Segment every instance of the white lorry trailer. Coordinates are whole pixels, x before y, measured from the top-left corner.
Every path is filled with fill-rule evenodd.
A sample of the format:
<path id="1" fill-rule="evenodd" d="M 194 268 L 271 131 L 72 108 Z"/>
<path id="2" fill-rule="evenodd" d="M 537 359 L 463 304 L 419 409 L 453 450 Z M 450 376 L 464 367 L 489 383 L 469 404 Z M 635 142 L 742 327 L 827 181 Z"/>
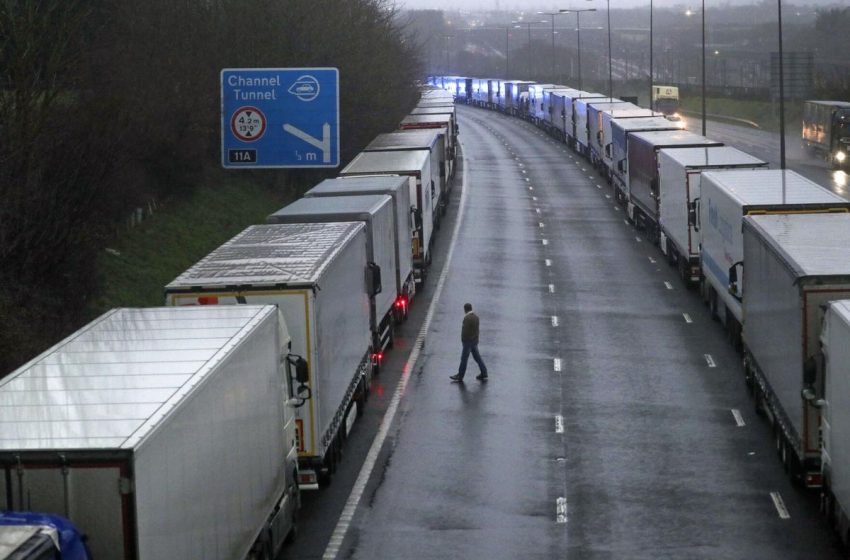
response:
<path id="1" fill-rule="evenodd" d="M 513 116 L 521 116 L 527 110 L 523 105 L 522 93 L 527 95 L 529 87 L 535 82 L 517 80 L 515 81 L 505 81 L 505 112 Z"/>
<path id="2" fill-rule="evenodd" d="M 303 402 L 294 391 L 287 327 L 274 305 L 225 307 L 115 309 L 105 314 L 0 380 L 0 479 L 0 509 L 22 509 L 63 515 L 87 535 L 87 544 L 96 560 L 154 560 L 274 558 L 291 529 L 299 500 L 293 406 Z"/>
<path id="3" fill-rule="evenodd" d="M 584 147 L 586 156 L 598 170 L 601 159 L 601 152 L 604 145 L 603 120 L 603 113 L 607 111 L 610 112 L 616 109 L 624 110 L 629 110 L 640 109 L 637 105 L 617 99 L 612 101 L 611 98 L 601 98 L 609 101 L 605 101 L 591 98 L 582 102 L 587 104 L 586 111 L 586 135 Z"/>
<path id="4" fill-rule="evenodd" d="M 384 352 L 393 342 L 394 309 L 397 296 L 393 282 L 384 289 L 383 276 L 389 281 L 396 268 L 396 238 L 395 215 L 391 199 L 388 195 L 375 194 L 364 196 L 338 196 L 326 198 L 301 198 L 269 215 L 265 221 L 270 224 L 291 224 L 349 222 L 363 222 L 366 227 L 366 259 L 358 268 L 368 267 L 373 278 L 372 285 L 369 291 L 370 315 L 370 327 L 372 334 L 372 344 L 373 372 L 379 372 Z"/>
<path id="5" fill-rule="evenodd" d="M 813 388 L 822 386 L 823 379 L 818 379 L 817 368 L 807 367 L 807 362 L 818 354 L 825 303 L 832 300 L 850 297 L 850 213 L 833 214 L 801 214 L 751 215 L 743 218 L 743 243 L 747 281 L 743 293 L 745 357 L 745 370 L 755 392 L 757 407 L 764 411 L 773 424 L 777 450 L 788 471 L 808 487 L 821 487 L 821 452 L 817 393 Z"/>
<path id="6" fill-rule="evenodd" d="M 659 220 L 661 232 L 660 247 L 670 263 L 676 266 L 682 279 L 687 283 L 697 283 L 700 277 L 699 254 L 699 233 L 696 229 L 696 215 L 691 210 L 700 196 L 700 181 L 702 172 L 712 170 L 745 169 L 765 169 L 768 164 L 746 153 L 731 147 L 712 146 L 704 148 L 680 148 L 662 149 L 658 152 Z"/>
<path id="7" fill-rule="evenodd" d="M 442 113 L 436 114 L 410 114 L 403 118 L 399 126 L 399 130 L 438 129 L 446 129 L 450 131 L 446 138 L 448 153 L 453 167 L 457 157 L 457 137 L 459 129 L 458 125 L 453 115 Z"/>
<path id="8" fill-rule="evenodd" d="M 610 182 L 612 163 L 612 119 L 620 119 L 639 118 L 663 116 L 659 113 L 633 105 L 609 109 L 596 112 L 595 118 L 591 118 L 588 125 L 590 154 L 591 163 L 598 169 L 606 174 Z"/>
<path id="9" fill-rule="evenodd" d="M 251 226 L 195 264 L 166 287 L 167 303 L 174 306 L 197 305 L 275 304 L 282 310 L 292 341 L 291 352 L 306 361 L 307 371 L 301 387 L 306 398 L 304 406 L 297 408 L 295 422 L 300 470 L 299 479 L 302 489 L 328 483 L 341 455 L 341 448 L 366 398 L 371 376 L 369 294 L 369 273 L 366 267 L 366 226 L 361 222 L 334 223 L 262 225 Z"/>
<path id="10" fill-rule="evenodd" d="M 722 146 L 722 143 L 682 130 L 675 131 L 654 131 L 634 132 L 629 135 L 627 141 L 627 166 L 625 176 L 627 180 L 626 188 L 629 194 L 627 209 L 627 215 L 639 228 L 645 230 L 649 239 L 655 243 L 660 241 L 659 217 L 660 209 L 660 182 L 658 176 L 658 153 L 662 148 L 677 148 Z"/>
<path id="11" fill-rule="evenodd" d="M 412 257 L 413 219 L 408 178 L 399 176 L 357 176 L 326 179 L 305 193 L 304 198 L 318 197 L 387 195 L 391 197 L 394 216 L 396 265 L 395 276 L 395 288 L 396 292 L 395 311 L 398 320 L 405 320 L 408 314 L 409 306 L 415 294 L 415 286 Z"/>
<path id="12" fill-rule="evenodd" d="M 658 116 L 654 117 L 626 118 L 615 118 L 611 120 L 611 143 L 605 146 L 605 164 L 611 172 L 609 173 L 617 201 L 624 205 L 629 201 L 628 183 L 627 148 L 629 135 L 638 132 L 657 130 L 679 130 L 678 126 L 664 117 Z"/>
<path id="13" fill-rule="evenodd" d="M 424 279 L 431 262 L 432 239 L 435 220 L 435 204 L 439 203 L 436 179 L 433 176 L 430 155 L 424 150 L 407 151 L 361 152 L 339 173 L 341 177 L 383 174 L 405 176 L 410 176 L 411 186 L 410 196 L 414 212 L 413 262 L 416 282 L 421 283 Z"/>
<path id="14" fill-rule="evenodd" d="M 593 116 L 590 111 L 591 104 L 615 104 L 624 102 L 618 98 L 604 97 L 599 94 L 588 94 L 582 91 L 583 95 L 573 98 L 572 124 L 568 121 L 567 127 L 568 137 L 572 137 L 574 149 L 583 156 L 589 157 L 589 121 Z"/>
<path id="15" fill-rule="evenodd" d="M 740 295 L 746 287 L 742 268 L 744 261 L 743 238 L 741 231 L 742 217 L 752 214 L 847 212 L 850 208 L 850 202 L 793 171 L 792 170 L 748 170 L 706 171 L 702 173 L 700 184 L 701 195 L 693 210 L 697 220 L 696 224 L 700 237 L 700 264 L 703 281 L 701 293 L 711 309 L 712 316 L 720 319 L 730 333 L 735 344 L 739 346 L 743 314 Z M 737 277 L 734 291 L 730 291 L 730 268 Z"/>
<path id="16" fill-rule="evenodd" d="M 823 379 L 822 401 L 814 400 L 813 404 L 820 406 L 822 435 L 823 510 L 840 537 L 844 546 L 850 546 L 850 300 L 838 300 L 827 303 L 821 335 L 822 358 L 815 361 L 815 368 L 820 363 Z M 818 392 L 816 386 L 813 391 L 817 398 Z"/>
<path id="17" fill-rule="evenodd" d="M 451 184 L 450 180 L 454 173 L 453 161 L 449 156 L 446 140 L 449 130 L 445 128 L 428 128 L 430 129 L 410 130 L 378 134 L 362 151 L 393 151 L 426 150 L 431 154 L 431 162 L 435 162 L 439 165 L 440 213 L 444 215 L 447 209 Z"/>

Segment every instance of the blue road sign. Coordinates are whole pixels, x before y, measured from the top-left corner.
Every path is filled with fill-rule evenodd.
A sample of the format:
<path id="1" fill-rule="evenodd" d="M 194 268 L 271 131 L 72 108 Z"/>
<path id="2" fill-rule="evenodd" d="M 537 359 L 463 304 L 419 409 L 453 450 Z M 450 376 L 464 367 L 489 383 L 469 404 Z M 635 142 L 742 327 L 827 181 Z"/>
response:
<path id="1" fill-rule="evenodd" d="M 340 162 L 339 135 L 339 77 L 337 68 L 286 68 L 282 69 L 224 69 L 221 73 L 221 132 L 222 164 L 224 168 L 293 168 L 338 167 Z"/>

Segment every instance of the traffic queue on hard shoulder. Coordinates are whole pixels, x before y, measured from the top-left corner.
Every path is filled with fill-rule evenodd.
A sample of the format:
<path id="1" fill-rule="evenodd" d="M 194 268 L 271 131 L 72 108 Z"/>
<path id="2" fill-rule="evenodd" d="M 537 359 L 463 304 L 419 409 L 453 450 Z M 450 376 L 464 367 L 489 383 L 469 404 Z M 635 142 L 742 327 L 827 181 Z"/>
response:
<path id="1" fill-rule="evenodd" d="M 270 214 L 264 224 L 252 225 L 198 261 L 165 287 L 165 307 L 111 310 L 0 380 L 0 511 L 0 538 L 21 558 L 158 560 L 275 558 L 295 532 L 301 492 L 326 486 L 333 478 L 347 440 L 368 399 L 371 383 L 393 346 L 396 326 L 405 321 L 429 270 L 436 233 L 446 213 L 456 168 L 458 127 L 453 96 L 438 88 L 424 88 L 417 107 L 391 132 L 379 135 L 338 174 L 310 188 L 302 198 Z"/>
<path id="2" fill-rule="evenodd" d="M 796 483 L 820 490 L 823 510 L 845 545 L 850 547 L 850 332 L 850 201 L 793 171 L 768 169 L 768 163 L 723 143 L 685 130 L 681 119 L 671 114 L 676 108 L 665 103 L 666 114 L 597 93 L 576 90 L 565 85 L 453 76 L 434 76 L 428 82 L 454 96 L 457 103 L 489 109 L 529 121 L 584 156 L 610 183 L 615 199 L 626 208 L 628 220 L 656 244 L 687 285 L 697 288 L 712 317 L 722 323 L 736 349 L 743 354 L 743 377 L 758 410 L 769 420 L 779 458 Z M 811 148 L 816 110 L 823 120 L 832 119 L 838 139 L 830 144 L 833 162 L 845 163 L 847 103 L 807 102 L 803 143 Z"/>

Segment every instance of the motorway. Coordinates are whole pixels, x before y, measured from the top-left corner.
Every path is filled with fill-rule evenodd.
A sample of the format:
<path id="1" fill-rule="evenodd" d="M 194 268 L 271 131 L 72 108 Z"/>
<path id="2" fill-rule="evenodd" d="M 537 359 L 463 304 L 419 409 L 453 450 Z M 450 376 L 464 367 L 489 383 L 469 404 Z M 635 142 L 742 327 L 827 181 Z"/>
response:
<path id="1" fill-rule="evenodd" d="M 366 412 L 351 432 L 343 462 L 330 488 L 304 493 L 298 539 L 284 550 L 284 558 L 618 559 L 700 558 L 711 559 L 828 559 L 841 557 L 837 542 L 819 515 L 817 495 L 793 486 L 777 459 L 767 421 L 756 415 L 743 381 L 739 358 L 694 291 L 686 289 L 658 251 L 625 221 L 608 188 L 586 162 L 527 123 L 484 110 L 458 106 L 463 157 L 447 218 L 438 234 L 434 266 L 406 324 L 399 329 L 395 348 L 374 384 Z M 491 374 L 487 384 L 474 380 L 477 368 L 471 359 L 465 384 L 449 383 L 459 358 L 462 304 L 471 301 L 481 319 L 481 352 Z"/>

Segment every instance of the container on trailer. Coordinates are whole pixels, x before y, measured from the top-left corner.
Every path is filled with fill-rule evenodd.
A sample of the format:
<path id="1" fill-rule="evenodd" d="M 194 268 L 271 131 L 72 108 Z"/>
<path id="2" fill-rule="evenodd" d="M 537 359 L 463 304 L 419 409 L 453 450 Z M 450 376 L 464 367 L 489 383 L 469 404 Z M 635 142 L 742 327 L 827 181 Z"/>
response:
<path id="1" fill-rule="evenodd" d="M 678 87 L 666 85 L 652 85 L 652 100 L 651 107 L 656 110 L 661 112 L 666 115 L 673 115 L 679 112 L 679 92 Z"/>
<path id="2" fill-rule="evenodd" d="M 432 236 L 434 225 L 434 204 L 439 202 L 438 198 L 437 183 L 438 177 L 433 177 L 430 155 L 423 150 L 407 151 L 361 152 L 340 172 L 340 177 L 382 174 L 410 176 L 410 196 L 414 212 L 413 263 L 417 282 L 421 282 L 431 261 Z"/>
<path id="3" fill-rule="evenodd" d="M 397 295 L 396 303 L 397 311 L 406 316 L 409 304 L 415 294 L 412 257 L 413 220 L 408 177 L 386 176 L 357 176 L 326 179 L 305 193 L 304 197 L 328 197 L 358 195 L 369 196 L 378 194 L 391 196 L 394 215 L 396 265 L 395 278 L 395 287 Z"/>
<path id="4" fill-rule="evenodd" d="M 568 87 L 549 83 L 541 84 L 535 83 L 528 86 L 528 116 L 533 122 L 538 123 L 543 121 L 546 107 L 544 105 L 544 90 L 559 89 L 565 89 Z"/>
<path id="5" fill-rule="evenodd" d="M 606 97 L 579 97 L 574 100 L 573 114 L 574 118 L 573 134 L 575 150 L 589 158 L 590 154 L 590 147 L 591 143 L 590 126 L 591 120 L 596 119 L 597 112 L 603 108 L 610 108 L 620 106 L 628 107 L 634 105 L 616 98 Z M 595 111 L 592 108 L 597 107 Z"/>
<path id="6" fill-rule="evenodd" d="M 480 107 L 486 107 L 489 97 L 489 87 L 490 81 L 489 79 L 473 78 L 473 86 L 472 103 Z"/>
<path id="7" fill-rule="evenodd" d="M 757 401 L 773 423 L 778 452 L 792 475 L 801 478 L 808 487 L 821 486 L 821 458 L 817 388 L 824 386 L 816 368 L 810 365 L 817 357 L 825 304 L 831 300 L 850 297 L 850 213 L 834 214 L 801 214 L 751 215 L 743 218 L 743 246 L 747 282 L 743 287 L 745 366 L 755 389 Z"/>
<path id="8" fill-rule="evenodd" d="M 527 81 L 515 80 L 517 81 L 509 81 L 505 82 L 506 88 L 505 100 L 506 112 L 514 116 L 526 114 L 527 110 L 523 103 L 522 94 L 527 94 L 529 87 L 535 82 Z"/>
<path id="9" fill-rule="evenodd" d="M 610 147 L 611 159 L 612 181 L 618 201 L 625 203 L 629 201 L 628 182 L 628 137 L 633 133 L 657 130 L 680 130 L 678 126 L 664 117 L 627 118 L 616 118 L 611 120 L 612 142 L 606 148 Z"/>
<path id="10" fill-rule="evenodd" d="M 433 129 L 439 129 L 444 128 L 450 131 L 446 138 L 448 149 L 449 158 L 452 162 L 453 168 L 457 155 L 457 136 L 459 128 L 453 116 L 447 114 L 440 113 L 436 114 L 410 114 L 403 119 L 400 124 L 399 129 L 404 130 Z"/>
<path id="11" fill-rule="evenodd" d="M 331 223 L 257 225 L 248 228 L 209 254 L 165 287 L 168 305 L 198 305 L 275 304 L 282 312 L 291 337 L 291 353 L 306 360 L 308 374 L 303 385 L 305 394 L 311 396 L 294 412 L 301 485 L 312 486 L 329 479 L 341 447 L 365 398 L 372 372 L 369 296 L 373 279 L 366 264 L 366 226 L 362 221 Z"/>
<path id="12" fill-rule="evenodd" d="M 3 480 L 0 509 L 23 509 L 64 515 L 84 534 L 94 559 L 182 560 L 187 558 L 244 559 L 261 543 L 278 552 L 293 518 L 298 499 L 294 407 L 302 401 L 292 389 L 287 327 L 274 305 L 174 308 L 116 309 L 106 313 L 0 381 L 0 476 Z"/>
<path id="13" fill-rule="evenodd" d="M 660 247 L 671 263 L 677 265 L 681 277 L 687 282 L 698 282 L 700 277 L 699 254 L 699 232 L 696 228 L 696 216 L 691 210 L 695 202 L 700 199 L 700 181 L 703 171 L 737 169 L 755 169 L 766 168 L 768 164 L 746 153 L 731 147 L 721 146 L 711 146 L 698 148 L 665 148 L 658 151 L 659 213 L 659 222 L 661 229 Z"/>
<path id="14" fill-rule="evenodd" d="M 437 165 L 439 173 L 440 203 L 440 210 L 444 214 L 446 210 L 451 184 L 450 179 L 454 173 L 453 160 L 449 158 L 447 143 L 448 128 L 429 128 L 427 129 L 417 129 L 379 134 L 364 148 L 363 152 L 391 151 L 426 150 L 430 153 L 432 165 Z"/>
<path id="15" fill-rule="evenodd" d="M 501 89 L 502 79 L 488 79 L 488 90 L 486 103 L 486 107 L 490 109 L 495 108 L 498 104 L 499 98 L 501 94 Z"/>
<path id="16" fill-rule="evenodd" d="M 325 198 L 301 198 L 269 215 L 265 221 L 270 224 L 301 224 L 305 223 L 362 222 L 366 225 L 366 259 L 359 265 L 361 269 L 369 267 L 375 279 L 369 292 L 370 314 L 370 326 L 372 333 L 373 367 L 380 368 L 380 357 L 392 341 L 395 303 L 398 295 L 389 281 L 396 268 L 395 218 L 391 198 L 387 195 L 375 194 L 366 196 L 340 196 Z M 387 289 L 383 287 L 385 277 L 387 281 Z"/>
<path id="17" fill-rule="evenodd" d="M 579 99 L 606 99 L 607 97 L 602 94 L 591 92 L 574 90 L 565 94 L 564 105 L 564 118 L 566 142 L 575 149 L 577 149 L 576 141 L 577 119 L 586 117 L 579 117 L 576 112 L 576 104 Z M 583 104 L 578 110 L 583 110 L 586 108 Z"/>
<path id="18" fill-rule="evenodd" d="M 537 124 L 549 133 L 563 140 L 564 121 L 563 100 L 564 96 L 570 92 L 576 91 L 566 86 L 555 86 L 542 89 L 541 95 L 542 103 L 539 103 L 540 108 Z"/>
<path id="19" fill-rule="evenodd" d="M 629 193 L 627 215 L 640 229 L 645 229 L 650 240 L 656 243 L 660 242 L 659 216 L 660 212 L 660 183 L 658 177 L 658 151 L 664 148 L 680 148 L 722 146 L 723 144 L 700 135 L 681 130 L 675 131 L 654 131 L 634 132 L 629 135 L 627 141 L 627 189 Z"/>
<path id="20" fill-rule="evenodd" d="M 457 77 L 457 87 L 456 100 L 465 103 L 470 103 L 471 99 L 472 89 L 472 78 L 464 77 Z"/>
<path id="21" fill-rule="evenodd" d="M 609 177 L 612 165 L 612 119 L 618 119 L 664 117 L 661 113 L 642 108 L 633 104 L 597 112 L 595 118 L 589 121 L 589 137 L 591 160 L 599 168 L 608 171 Z M 665 123 L 665 129 L 669 129 L 673 125 Z"/>
<path id="22" fill-rule="evenodd" d="M 741 232 L 741 221 L 744 216 L 754 214 L 770 214 L 844 212 L 850 211 L 850 202 L 793 171 L 787 170 L 729 170 L 702 172 L 700 184 L 700 198 L 694 206 L 700 238 L 700 267 L 705 281 L 706 295 L 714 311 L 734 334 L 743 323 L 744 316 L 739 294 L 746 288 L 742 267 L 744 259 L 743 240 Z M 730 268 L 735 269 L 737 294 L 730 293 Z"/>
<path id="23" fill-rule="evenodd" d="M 814 394 L 813 405 L 820 406 L 822 434 L 821 457 L 822 461 L 824 508 L 827 519 L 831 520 L 845 546 L 850 545 L 850 472 L 850 300 L 831 301 L 827 304 L 821 335 L 822 355 L 815 359 L 815 372 L 819 373 L 817 365 L 823 373 L 823 393 L 819 395 L 818 388 L 815 384 L 809 394 Z M 818 396 L 823 396 L 819 403 Z"/>
<path id="24" fill-rule="evenodd" d="M 0 511 L 0 557 L 4 560 L 91 560 L 91 556 L 85 544 L 86 537 L 68 520 L 58 515 L 41 513 Z"/>

